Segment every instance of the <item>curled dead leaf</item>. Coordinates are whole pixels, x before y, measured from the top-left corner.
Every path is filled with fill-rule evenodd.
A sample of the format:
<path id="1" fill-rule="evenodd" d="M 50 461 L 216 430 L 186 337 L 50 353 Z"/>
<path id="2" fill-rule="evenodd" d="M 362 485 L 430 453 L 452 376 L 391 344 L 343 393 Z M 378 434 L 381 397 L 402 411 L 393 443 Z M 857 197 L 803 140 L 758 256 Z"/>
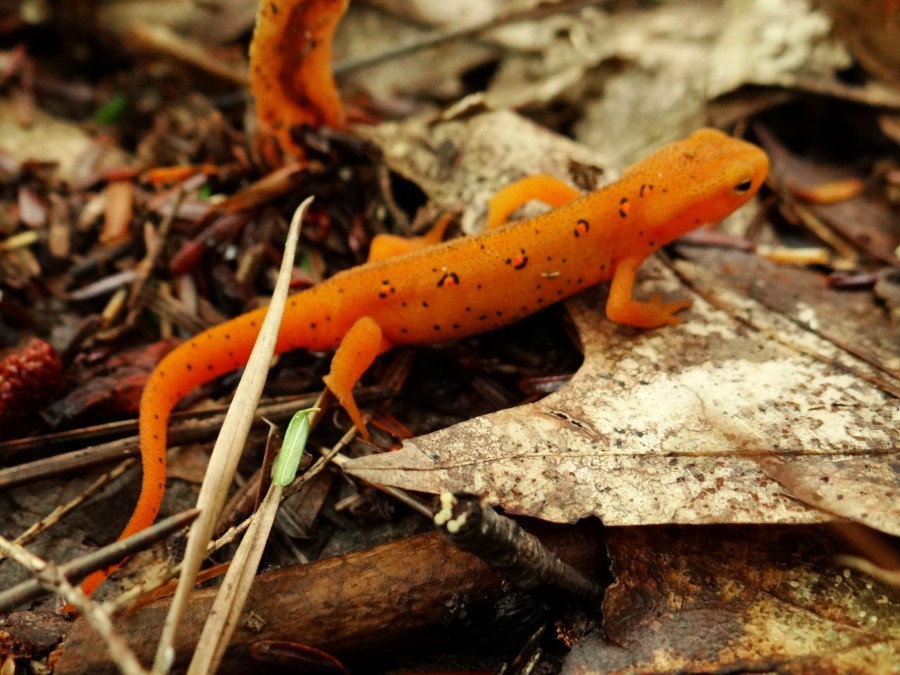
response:
<path id="1" fill-rule="evenodd" d="M 792 194 L 798 198 L 809 203 L 818 204 L 830 204 L 845 201 L 859 195 L 862 191 L 864 186 L 861 180 L 857 178 L 848 178 L 846 179 L 826 182 L 808 188 L 793 186 L 789 188 Z"/>

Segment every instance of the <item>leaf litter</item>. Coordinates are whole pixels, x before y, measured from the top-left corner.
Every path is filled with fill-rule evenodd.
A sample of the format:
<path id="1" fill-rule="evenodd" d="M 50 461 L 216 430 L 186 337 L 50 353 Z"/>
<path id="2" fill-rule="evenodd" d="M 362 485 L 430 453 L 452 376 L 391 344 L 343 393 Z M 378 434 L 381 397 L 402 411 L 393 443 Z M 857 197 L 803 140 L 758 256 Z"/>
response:
<path id="1" fill-rule="evenodd" d="M 487 416 L 405 443 L 398 453 L 354 460 L 348 466 L 383 483 L 478 489 L 508 510 L 565 522 L 592 513 L 608 524 L 687 523 L 811 523 L 843 516 L 896 535 L 897 387 L 895 333 L 881 323 L 869 336 L 833 328 L 843 305 L 828 314 L 828 298 L 792 297 L 795 276 L 764 265 L 757 280 L 745 273 L 754 257 L 705 255 L 690 248 L 689 259 L 667 267 L 645 264 L 641 296 L 662 290 L 685 296 L 684 283 L 701 296 L 681 327 L 645 333 L 613 325 L 602 318 L 603 291 L 586 294 L 568 305 L 585 349 L 585 364 L 566 388 L 536 404 Z M 395 69 L 391 79 L 354 75 L 352 86 L 365 93 L 367 79 L 382 87 L 362 105 L 389 115 L 441 106 L 462 92 L 478 69 L 499 68 L 487 90 L 445 112 L 359 131 L 382 148 L 387 166 L 419 187 L 434 204 L 422 211 L 462 208 L 464 231 L 473 231 L 493 190 L 527 173 L 546 171 L 586 189 L 611 178 L 630 158 L 711 118 L 734 122 L 783 102 L 790 91 L 811 91 L 884 106 L 879 118 L 884 129 L 897 96 L 869 84 L 851 89 L 834 77 L 850 61 L 830 36 L 828 23 L 804 1 L 661 4 L 643 12 L 601 14 L 595 9 L 482 34 L 471 50 L 445 49 L 465 56 L 448 64 L 449 72 L 429 70 L 443 59 L 421 60 L 415 77 L 409 67 L 416 59 L 382 66 Z M 679 662 L 673 635 L 704 637 L 703 629 L 720 628 L 706 648 L 748 656 L 753 631 L 770 636 L 787 631 L 795 642 L 807 639 L 806 656 L 834 645 L 848 649 L 842 663 L 849 665 L 866 638 L 892 655 L 890 636 L 848 619 L 855 609 L 886 624 L 883 612 L 896 611 L 892 599 L 856 578 L 837 608 L 822 601 L 816 576 L 803 576 L 803 551 L 783 560 L 776 528 L 706 528 L 609 529 L 608 542 L 619 581 L 609 594 L 606 631 L 620 647 L 635 652 L 619 663 L 645 669 L 641 646 L 670 651 L 668 664 L 679 669 L 720 663 L 699 651 Z M 780 620 L 791 607 L 764 604 L 772 585 L 737 577 L 780 574 L 815 602 L 797 607 L 833 613 L 837 640 L 800 632 L 798 622 Z M 727 616 L 728 602 L 703 606 L 691 616 L 698 597 L 718 591 L 726 601 L 760 600 L 758 615 Z M 583 146 L 547 132 L 540 125 L 570 129 Z M 526 110 L 539 124 L 507 111 L 489 112 L 491 104 Z M 339 35 L 337 54 L 344 60 L 355 40 Z M 653 611 L 672 599 L 671 612 L 655 625 Z M 648 624 L 664 638 L 655 644 L 638 630 Z M 733 218 L 738 233 L 747 232 L 748 213 Z M 737 90 L 746 83 L 778 86 L 762 91 Z M 677 581 L 679 557 L 693 570 Z M 769 664 L 798 652 L 771 651 Z M 587 669 L 614 662 L 591 656 Z M 444 79 L 446 83 L 433 101 L 428 90 Z M 389 45 L 397 34 L 374 30 Z M 875 608 L 862 605 L 868 592 L 877 600 Z M 742 646 L 735 638 L 743 629 L 751 637 Z M 584 652 L 572 656 L 570 666 L 576 671 Z M 355 4 L 341 29 L 353 25 Z"/>

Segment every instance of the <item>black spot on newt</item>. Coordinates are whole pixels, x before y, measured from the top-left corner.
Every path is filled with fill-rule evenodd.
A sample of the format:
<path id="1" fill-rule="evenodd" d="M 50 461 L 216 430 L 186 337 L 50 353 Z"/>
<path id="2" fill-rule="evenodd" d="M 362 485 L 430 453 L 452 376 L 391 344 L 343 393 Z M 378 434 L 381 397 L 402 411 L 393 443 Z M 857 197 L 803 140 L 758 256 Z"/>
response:
<path id="1" fill-rule="evenodd" d="M 578 238 L 588 232 L 590 228 L 589 222 L 583 219 L 579 219 L 577 222 L 573 232 L 575 237 Z"/>
<path id="2" fill-rule="evenodd" d="M 453 272 L 449 272 L 444 274 L 440 279 L 436 285 L 440 288 L 444 286 L 454 286 L 460 284 L 459 278 L 457 274 Z"/>
<path id="3" fill-rule="evenodd" d="M 508 265 L 512 265 L 515 270 L 520 270 L 524 269 L 528 262 L 528 258 L 525 254 L 525 249 L 520 249 L 520 254 L 511 257 L 506 259 L 505 262 Z"/>

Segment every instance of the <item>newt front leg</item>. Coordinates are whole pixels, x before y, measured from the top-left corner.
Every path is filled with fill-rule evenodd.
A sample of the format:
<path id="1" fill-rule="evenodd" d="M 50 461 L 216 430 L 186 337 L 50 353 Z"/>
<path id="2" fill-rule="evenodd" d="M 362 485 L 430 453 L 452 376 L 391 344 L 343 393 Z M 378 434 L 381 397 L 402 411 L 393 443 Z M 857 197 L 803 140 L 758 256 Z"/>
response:
<path id="1" fill-rule="evenodd" d="M 692 306 L 692 302 L 688 300 L 661 302 L 659 294 L 655 294 L 649 301 L 638 301 L 633 298 L 633 288 L 637 271 L 645 258 L 641 257 L 630 257 L 622 260 L 617 264 L 613 277 L 606 309 L 607 317 L 615 322 L 642 328 L 654 328 L 664 325 L 677 325 L 681 320 L 674 314 Z"/>

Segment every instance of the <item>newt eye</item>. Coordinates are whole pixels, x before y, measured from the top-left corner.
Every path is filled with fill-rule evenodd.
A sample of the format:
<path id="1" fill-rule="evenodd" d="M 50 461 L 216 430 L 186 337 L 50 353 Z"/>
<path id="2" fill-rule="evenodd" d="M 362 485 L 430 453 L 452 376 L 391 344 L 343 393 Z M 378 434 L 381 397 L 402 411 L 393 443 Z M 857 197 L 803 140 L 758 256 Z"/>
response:
<path id="1" fill-rule="evenodd" d="M 735 185 L 733 189 L 737 194 L 745 194 L 751 189 L 752 185 L 752 179 L 747 179 Z"/>

